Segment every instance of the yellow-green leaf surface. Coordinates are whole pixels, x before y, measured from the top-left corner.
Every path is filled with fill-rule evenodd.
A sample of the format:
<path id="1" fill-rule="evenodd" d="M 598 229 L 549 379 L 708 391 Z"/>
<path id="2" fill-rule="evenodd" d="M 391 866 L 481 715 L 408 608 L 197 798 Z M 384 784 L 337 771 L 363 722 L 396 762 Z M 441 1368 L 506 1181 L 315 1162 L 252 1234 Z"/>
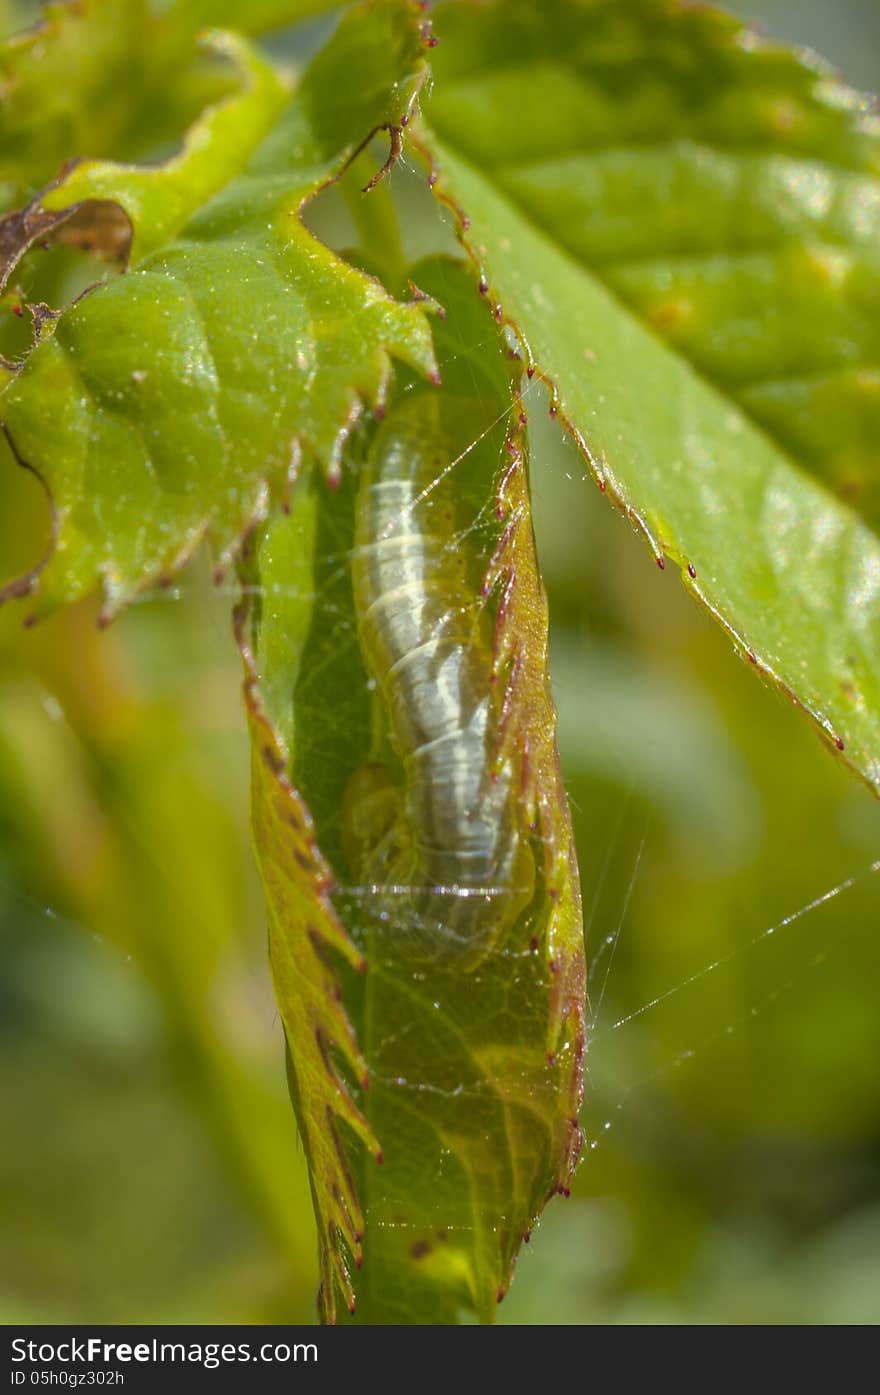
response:
<path id="1" fill-rule="evenodd" d="M 583 936 L 575 854 L 555 745 L 556 722 L 547 669 L 547 609 L 534 555 L 523 429 L 504 341 L 461 262 L 419 264 L 413 279 L 447 311 L 435 334 L 443 386 L 399 382 L 381 424 L 366 424 L 348 448 L 342 481 L 332 492 L 318 470 L 297 489 L 290 514 L 271 521 L 246 572 L 251 607 L 241 617 L 255 737 L 254 792 L 257 851 L 269 900 L 273 973 L 291 1054 L 292 1092 L 309 1161 L 322 1248 L 322 1306 L 332 1320 L 338 1288 L 358 1321 L 382 1323 L 490 1322 L 507 1288 L 518 1249 L 549 1194 L 567 1189 L 577 1156 L 584 1025 Z"/>
<path id="2" fill-rule="evenodd" d="M 721 12 L 672 0 L 508 0 L 443 6 L 436 16 L 435 84 L 424 137 L 437 165 L 437 189 L 466 219 L 461 234 L 483 273 L 490 297 L 525 339 L 533 366 L 553 384 L 553 406 L 582 442 L 597 481 L 644 533 L 658 560 L 672 558 L 692 591 L 730 633 L 741 653 L 812 715 L 831 746 L 880 791 L 880 212 L 880 127 L 874 107 L 813 58 L 764 41 Z"/>
<path id="3" fill-rule="evenodd" d="M 28 194 L 58 174 L 63 162 L 72 158 L 107 156 L 131 158 L 178 136 L 179 131 L 226 82 L 221 73 L 199 60 L 194 38 L 201 27 L 228 27 L 250 35 L 295 22 L 334 7 L 325 0 L 257 0 L 243 5 L 236 0 L 178 0 L 164 7 L 146 0 L 48 0 L 38 21 L 0 42 L 0 179 L 10 191 Z"/>
<path id="4" fill-rule="evenodd" d="M 352 10 L 288 100 L 277 77 L 239 41 L 214 39 L 237 53 L 247 78 L 241 93 L 205 113 L 176 158 L 152 169 L 97 162 L 81 165 L 61 184 L 0 224 L 0 238 L 11 266 L 34 241 L 49 234 L 117 251 L 132 241 L 128 271 L 96 287 L 48 324 L 23 363 L 11 366 L 0 399 L 0 417 L 18 458 L 43 477 L 54 507 L 55 542 L 42 570 L 12 585 L 19 594 L 39 583 L 38 612 L 102 587 L 108 617 L 146 585 L 168 577 L 208 533 L 222 562 L 235 552 L 244 533 L 266 513 L 270 492 L 283 493 L 303 458 L 319 457 L 331 475 L 337 470 L 342 443 L 364 405 L 381 397 L 393 354 L 428 374 L 434 369 L 430 333 L 422 305 L 396 303 L 377 282 L 338 259 L 305 228 L 299 216 L 304 203 L 335 175 L 356 148 L 379 126 L 395 131 L 405 119 L 423 79 L 424 22 L 418 7 L 389 1 Z"/>

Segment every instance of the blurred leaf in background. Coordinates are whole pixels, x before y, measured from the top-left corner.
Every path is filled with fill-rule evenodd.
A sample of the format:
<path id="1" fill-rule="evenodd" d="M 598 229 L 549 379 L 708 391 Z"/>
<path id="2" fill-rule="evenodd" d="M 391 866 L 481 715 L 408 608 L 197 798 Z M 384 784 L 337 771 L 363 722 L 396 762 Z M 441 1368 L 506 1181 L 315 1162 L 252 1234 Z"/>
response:
<path id="1" fill-rule="evenodd" d="M 880 1320 L 880 936 L 880 807 L 828 754 L 783 699 L 760 686 L 671 574 L 659 574 L 643 547 L 587 480 L 578 454 L 548 422 L 536 387 L 531 390 L 538 542 L 550 596 L 563 765 L 573 803 L 588 925 L 593 1023 L 584 1122 L 589 1143 L 571 1201 L 552 1206 L 521 1259 L 501 1322 L 874 1322 Z M 264 914 L 247 838 L 248 760 L 227 594 L 210 586 L 202 564 L 159 598 L 136 606 L 103 634 L 90 604 L 25 631 L 14 608 L 0 610 L 0 1099 L 9 1143 L 1 1156 L 0 1318 L 7 1321 L 310 1321 L 318 1272 L 307 1177 L 286 1102 L 282 1041 L 265 965 Z M 780 34 L 815 44 L 864 87 L 880 83 L 878 8 L 867 0 L 830 6 L 769 0 L 743 9 Z M 13 466 L 4 449 L 0 475 L 2 573 L 12 576 L 39 552 L 47 523 L 37 484 Z"/>

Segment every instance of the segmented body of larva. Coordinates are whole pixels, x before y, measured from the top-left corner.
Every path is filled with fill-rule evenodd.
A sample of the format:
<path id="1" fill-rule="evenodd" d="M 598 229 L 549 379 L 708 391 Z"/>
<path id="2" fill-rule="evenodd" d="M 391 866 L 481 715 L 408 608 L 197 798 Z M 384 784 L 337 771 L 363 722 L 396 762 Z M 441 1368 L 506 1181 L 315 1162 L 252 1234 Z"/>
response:
<path id="1" fill-rule="evenodd" d="M 389 800 L 389 777 L 364 777 L 351 789 L 350 818 L 362 831 L 361 873 L 383 903 L 382 919 L 431 955 L 479 958 L 502 938 L 532 895 L 535 865 L 518 807 L 515 775 L 509 765 L 494 770 L 500 698 L 493 680 L 492 621 L 479 586 L 484 567 L 471 553 L 474 541 L 460 531 L 458 503 L 467 460 L 456 462 L 454 434 L 443 425 L 456 419 L 457 403 L 429 389 L 402 398 L 378 430 L 359 486 L 352 577 L 362 651 L 385 708 L 392 744 L 403 767 L 403 788 L 397 801 Z M 371 847 L 362 832 L 372 826 Z"/>

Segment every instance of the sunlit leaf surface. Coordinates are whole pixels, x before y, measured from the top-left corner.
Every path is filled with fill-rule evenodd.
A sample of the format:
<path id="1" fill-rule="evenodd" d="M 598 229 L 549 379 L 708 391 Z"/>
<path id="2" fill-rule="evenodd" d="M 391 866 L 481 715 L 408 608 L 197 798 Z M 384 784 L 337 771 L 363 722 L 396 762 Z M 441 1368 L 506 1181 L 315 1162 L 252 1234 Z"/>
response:
<path id="1" fill-rule="evenodd" d="M 41 610 L 102 587 L 108 616 L 145 586 L 168 577 L 209 533 L 222 562 L 235 551 L 244 532 L 267 511 L 270 490 L 282 493 L 302 457 L 320 457 L 329 472 L 337 471 L 341 444 L 364 405 L 380 398 L 393 354 L 429 373 L 433 364 L 429 330 L 421 306 L 396 304 L 376 281 L 348 267 L 310 234 L 298 218 L 302 204 L 336 173 L 350 152 L 378 126 L 399 127 L 423 78 L 421 14 L 407 5 L 384 4 L 351 14 L 284 106 L 278 80 L 257 57 L 244 58 L 249 81 L 242 94 L 206 113 L 172 163 L 152 169 L 97 163 L 79 166 L 64 184 L 0 226 L 10 267 L 32 242 L 53 235 L 124 252 L 131 228 L 133 261 L 128 272 L 97 287 L 43 327 L 42 339 L 19 366 L 11 364 L 0 400 L 0 417 L 20 459 L 43 477 L 54 507 L 56 539 L 39 578 Z M 37 583 L 37 572 L 12 587 L 20 593 Z"/>
<path id="2" fill-rule="evenodd" d="M 662 1 L 559 0 L 541 5 L 510 3 L 449 5 L 437 17 L 436 84 L 427 114 L 441 190 L 470 221 L 464 236 L 502 313 L 521 331 L 536 366 L 554 385 L 554 406 L 583 442 L 597 481 L 645 534 L 657 558 L 670 557 L 746 658 L 811 713 L 828 740 L 875 788 L 880 790 L 880 545 L 877 540 L 880 421 L 880 135 L 875 109 L 815 60 L 758 39 L 733 19 L 704 7 Z"/>

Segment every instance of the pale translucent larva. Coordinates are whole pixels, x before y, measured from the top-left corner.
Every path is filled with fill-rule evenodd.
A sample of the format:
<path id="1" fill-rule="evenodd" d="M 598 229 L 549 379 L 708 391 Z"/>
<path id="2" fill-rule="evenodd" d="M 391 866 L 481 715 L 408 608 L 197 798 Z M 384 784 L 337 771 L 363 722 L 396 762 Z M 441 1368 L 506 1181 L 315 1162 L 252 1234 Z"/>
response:
<path id="1" fill-rule="evenodd" d="M 396 806 L 389 798 L 390 776 L 362 772 L 350 790 L 348 824 L 360 849 L 360 873 L 373 886 L 387 930 L 430 956 L 480 957 L 500 941 L 533 894 L 534 864 L 510 766 L 494 769 L 500 701 L 493 675 L 492 622 L 479 586 L 486 560 L 473 555 L 475 539 L 462 533 L 461 499 L 468 461 L 457 463 L 455 443 L 467 418 L 467 405 L 428 388 L 401 399 L 378 430 L 359 485 L 351 575 L 362 653 L 383 703 L 392 745 L 403 767 L 402 787 Z"/>

